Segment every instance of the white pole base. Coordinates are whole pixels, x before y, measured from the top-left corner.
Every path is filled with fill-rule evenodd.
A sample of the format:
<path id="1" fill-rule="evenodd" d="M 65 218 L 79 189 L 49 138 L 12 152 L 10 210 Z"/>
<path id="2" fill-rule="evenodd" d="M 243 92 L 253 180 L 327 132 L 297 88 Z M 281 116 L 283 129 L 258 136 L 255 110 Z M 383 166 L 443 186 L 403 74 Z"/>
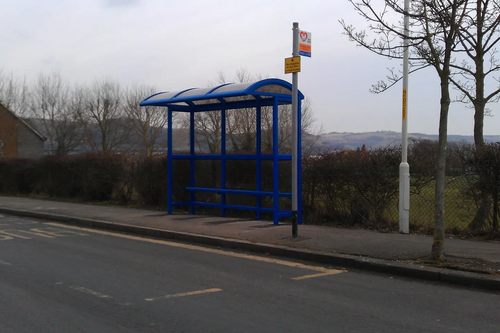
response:
<path id="1" fill-rule="evenodd" d="M 409 234 L 409 220 L 410 198 L 410 170 L 408 162 L 401 162 L 399 170 L 399 179 L 400 183 L 399 190 L 399 233 Z"/>

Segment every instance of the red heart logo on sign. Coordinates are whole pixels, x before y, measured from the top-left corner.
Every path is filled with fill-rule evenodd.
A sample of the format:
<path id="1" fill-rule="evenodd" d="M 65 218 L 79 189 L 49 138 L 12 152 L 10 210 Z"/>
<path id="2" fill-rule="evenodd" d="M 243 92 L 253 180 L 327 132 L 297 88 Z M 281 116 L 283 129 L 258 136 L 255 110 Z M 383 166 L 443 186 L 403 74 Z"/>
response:
<path id="1" fill-rule="evenodd" d="M 303 42 L 305 42 L 306 41 L 308 36 L 307 32 L 301 31 L 300 33 L 300 37 Z"/>

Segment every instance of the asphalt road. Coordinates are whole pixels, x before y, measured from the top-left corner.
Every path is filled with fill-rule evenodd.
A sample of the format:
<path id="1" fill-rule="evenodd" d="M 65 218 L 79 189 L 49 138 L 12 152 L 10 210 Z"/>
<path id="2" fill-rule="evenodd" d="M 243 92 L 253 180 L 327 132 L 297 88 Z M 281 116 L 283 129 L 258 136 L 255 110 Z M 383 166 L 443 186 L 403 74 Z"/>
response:
<path id="1" fill-rule="evenodd" d="M 496 293 L 355 271 L 345 271 L 338 267 L 322 267 L 312 264 L 193 245 L 139 237 L 90 229 L 83 229 L 39 220 L 0 215 L 0 332 L 366 332 L 500 332 L 500 295 Z"/>

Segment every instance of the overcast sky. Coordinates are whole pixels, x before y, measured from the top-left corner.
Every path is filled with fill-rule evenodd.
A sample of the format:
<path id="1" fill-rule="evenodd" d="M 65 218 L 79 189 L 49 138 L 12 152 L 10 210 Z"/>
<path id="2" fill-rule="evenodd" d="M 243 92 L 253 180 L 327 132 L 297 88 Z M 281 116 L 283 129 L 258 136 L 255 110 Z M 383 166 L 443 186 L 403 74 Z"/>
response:
<path id="1" fill-rule="evenodd" d="M 284 58 L 292 56 L 292 22 L 299 22 L 301 30 L 312 32 L 312 58 L 302 58 L 302 71 L 299 75 L 299 89 L 311 99 L 317 125 L 322 127 L 324 132 L 401 131 L 401 84 L 380 96 L 368 92 L 371 85 L 384 78 L 388 67 L 400 67 L 400 61 L 384 59 L 356 46 L 344 36 L 338 20 L 343 18 L 349 23 L 364 25 L 346 0 L 148 0 L 0 0 L 0 70 L 32 80 L 40 73 L 58 72 L 66 79 L 74 83 L 89 84 L 96 80 L 107 79 L 117 81 L 123 86 L 138 84 L 154 85 L 159 91 L 176 91 L 194 87 L 205 87 L 216 81 L 218 72 L 223 72 L 230 80 L 240 68 L 253 74 L 281 78 L 291 82 L 291 74 L 284 74 Z M 439 82 L 436 74 L 431 68 L 409 78 L 408 124 L 410 132 L 437 134 L 439 117 Z M 473 135 L 473 110 L 462 104 L 453 104 L 450 111 L 449 134 Z M 492 105 L 494 117 L 485 118 L 485 134 L 499 134 L 500 115 Z"/>

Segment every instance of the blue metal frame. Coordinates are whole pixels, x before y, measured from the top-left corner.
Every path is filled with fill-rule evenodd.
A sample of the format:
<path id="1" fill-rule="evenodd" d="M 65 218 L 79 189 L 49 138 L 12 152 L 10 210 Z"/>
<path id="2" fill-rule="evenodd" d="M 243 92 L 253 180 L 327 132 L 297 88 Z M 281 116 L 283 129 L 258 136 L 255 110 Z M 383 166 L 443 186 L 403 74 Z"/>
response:
<path id="1" fill-rule="evenodd" d="M 163 106 L 168 108 L 167 136 L 168 140 L 167 164 L 168 194 L 168 214 L 172 214 L 172 207 L 177 206 L 190 206 L 190 213 L 195 215 L 195 207 L 200 206 L 221 208 L 221 216 L 226 216 L 226 209 L 234 209 L 256 211 L 258 220 L 262 219 L 262 213 L 273 213 L 273 224 L 279 224 L 279 218 L 291 216 L 293 211 L 280 209 L 280 197 L 291 198 L 291 193 L 279 192 L 279 161 L 291 160 L 291 154 L 278 154 L 278 106 L 292 103 L 292 87 L 290 83 L 280 79 L 266 79 L 254 83 L 238 84 L 224 84 L 211 89 L 199 89 L 193 88 L 171 93 L 167 92 L 154 94 L 141 102 L 140 106 Z M 256 154 L 226 154 L 226 109 L 256 108 L 257 125 L 256 142 Z M 221 154 L 195 154 L 195 112 L 205 112 L 208 111 L 221 111 Z M 226 160 L 255 160 L 257 165 L 256 170 L 256 190 L 235 190 L 226 188 Z M 172 140 L 172 114 L 174 112 L 190 112 L 190 124 L 189 128 L 190 146 L 190 154 L 174 154 Z M 195 160 L 221 160 L 221 189 L 195 187 Z M 190 163 L 190 186 L 185 189 L 190 192 L 190 200 L 185 202 L 173 202 L 173 160 L 189 159 Z M 272 146 L 272 154 L 262 154 L 261 114 L 262 106 L 272 106 L 273 110 Z M 273 160 L 273 183 L 272 191 L 262 191 L 262 164 L 263 160 Z M 256 197 L 256 207 L 235 205 L 227 205 L 226 200 L 226 194 L 251 195 Z M 302 224 L 301 175 L 301 131 L 298 130 L 298 212 L 298 223 Z M 196 201 L 196 192 L 207 192 L 221 194 L 221 203 L 211 203 Z M 273 200 L 273 208 L 262 208 L 261 196 L 271 196 Z M 301 118 L 301 101 L 304 97 L 299 90 L 298 118 L 298 126 L 300 130 Z M 231 97 L 242 97 L 236 101 Z"/>
<path id="2" fill-rule="evenodd" d="M 256 106 L 256 126 L 257 130 L 256 137 L 256 183 L 257 181 L 256 187 L 257 191 L 262 191 L 262 135 L 261 137 L 262 111 L 261 106 Z M 257 196 L 257 220 L 261 220 L 262 216 L 261 208 L 262 206 L 262 201 L 261 196 Z"/>
<path id="3" fill-rule="evenodd" d="M 221 189 L 226 191 L 226 132 L 226 109 L 223 107 L 221 111 L 221 157 L 220 155 L 221 161 Z M 222 218 L 226 216 L 226 192 L 221 192 L 221 212 Z"/>
<path id="4" fill-rule="evenodd" d="M 191 113 L 190 116 L 190 156 L 194 156 L 195 154 L 194 144 L 195 140 L 195 132 L 194 113 Z M 190 161 L 190 186 L 195 186 L 195 160 L 191 158 Z M 195 193 L 191 191 L 190 196 L 190 201 L 191 203 L 190 208 L 190 212 L 191 214 L 195 214 L 195 205 L 192 203 L 195 202 Z M 167 196 L 171 196 L 169 192 Z M 172 157 L 170 158 L 173 158 L 173 154 Z"/>

